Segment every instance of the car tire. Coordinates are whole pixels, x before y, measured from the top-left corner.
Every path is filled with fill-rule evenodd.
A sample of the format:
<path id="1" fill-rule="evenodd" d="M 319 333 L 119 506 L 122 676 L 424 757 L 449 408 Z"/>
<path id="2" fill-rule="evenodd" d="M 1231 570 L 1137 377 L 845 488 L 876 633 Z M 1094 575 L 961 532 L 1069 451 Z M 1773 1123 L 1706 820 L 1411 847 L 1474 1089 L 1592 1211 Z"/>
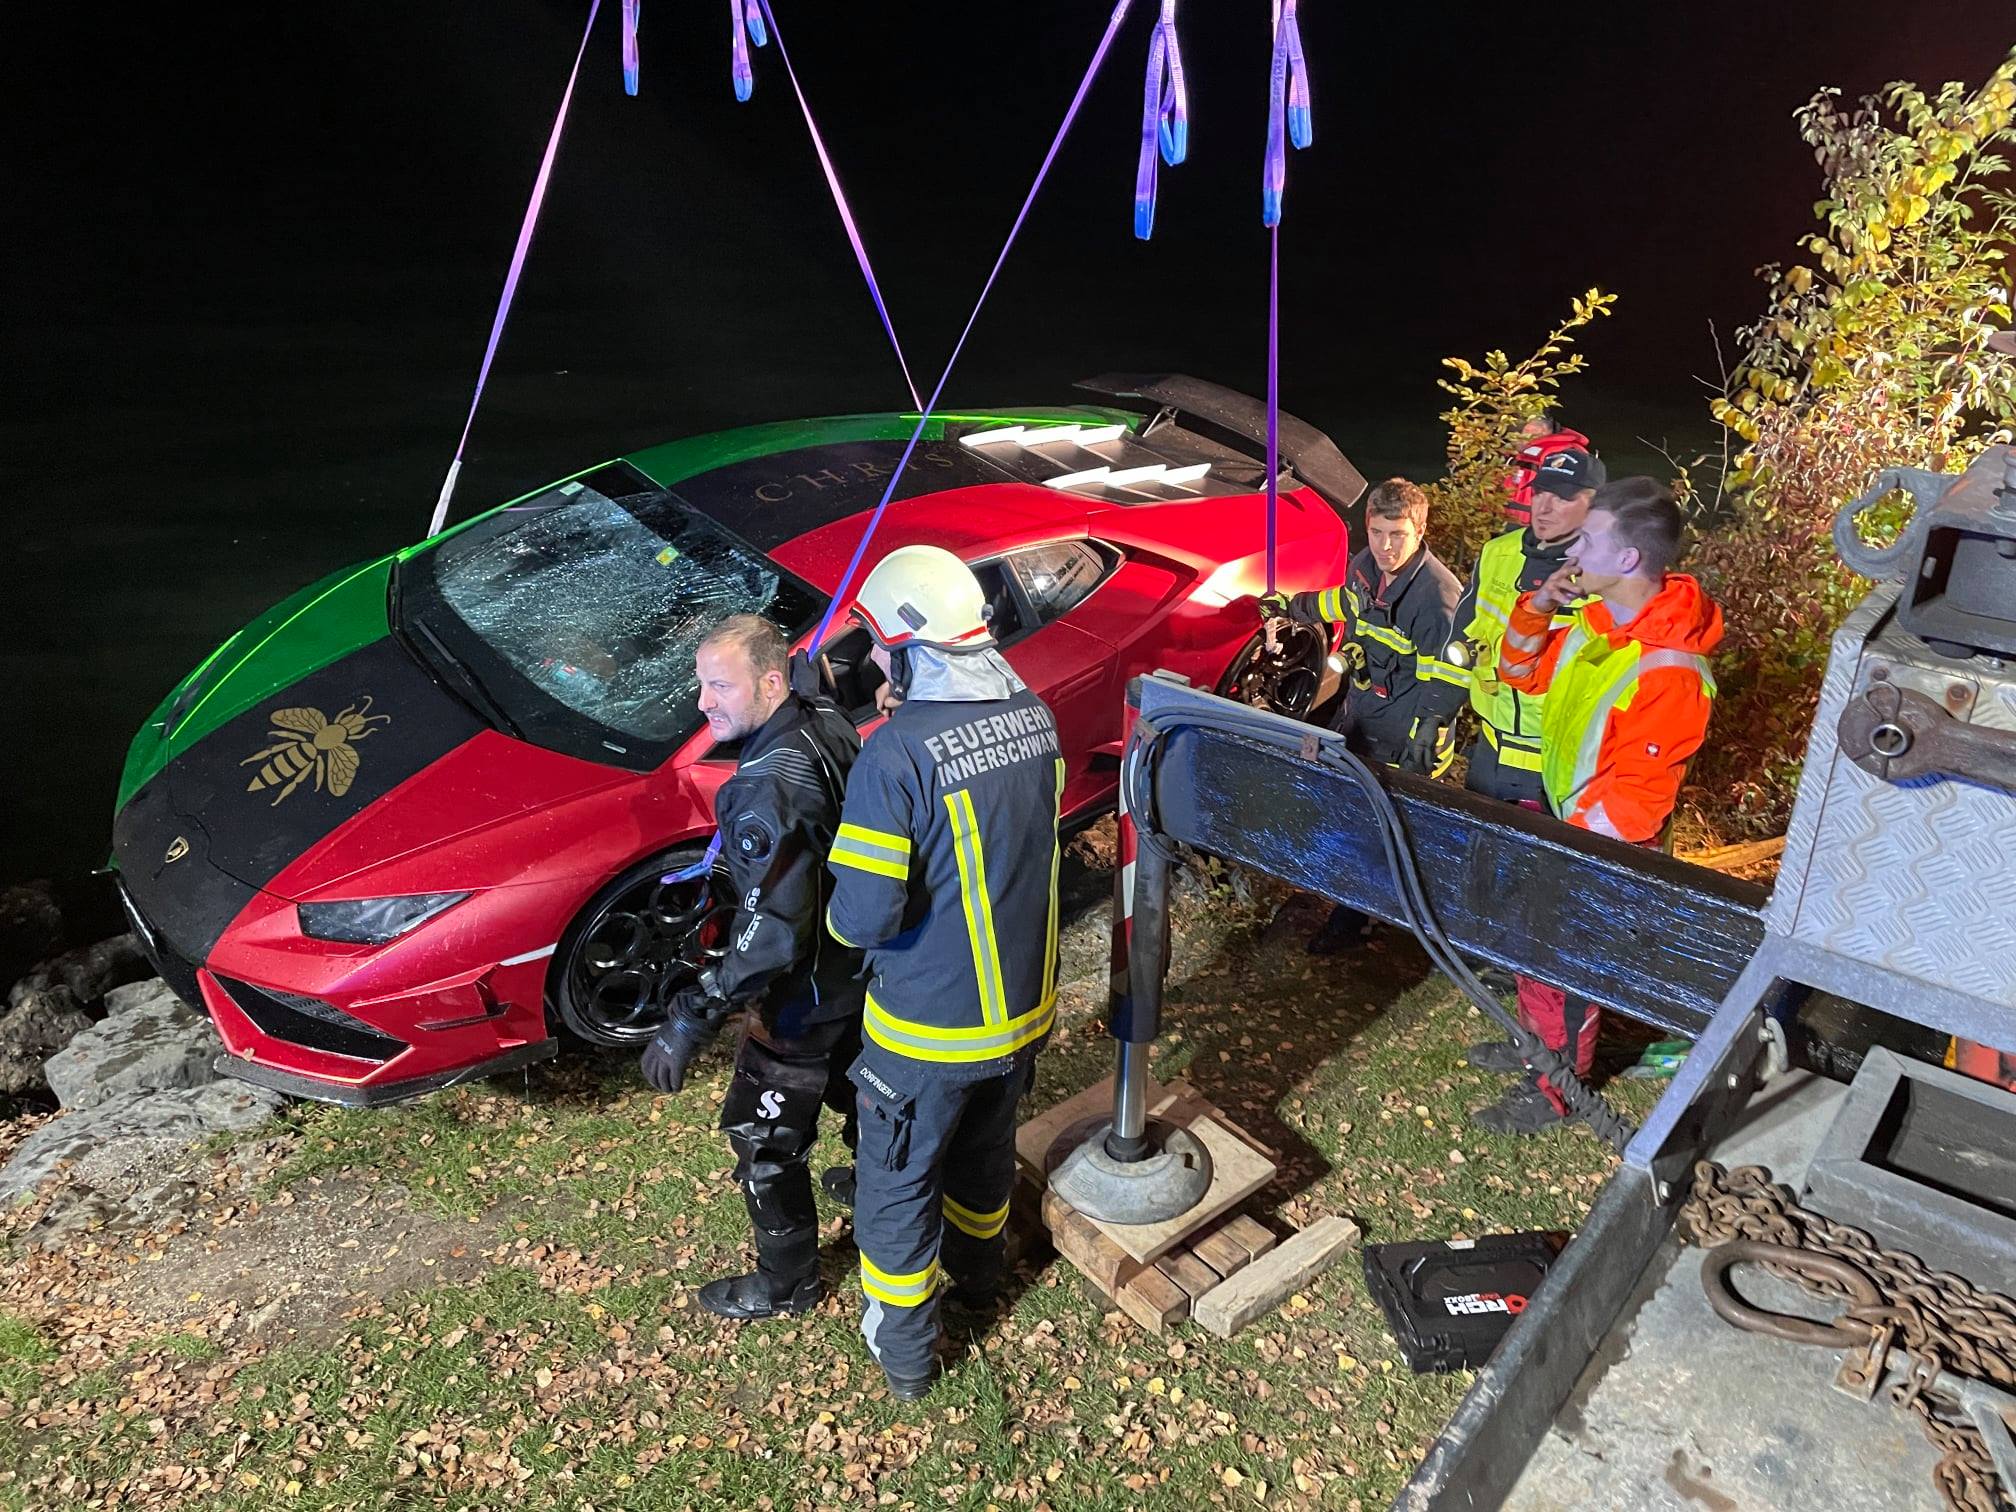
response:
<path id="1" fill-rule="evenodd" d="M 702 966 L 721 953 L 718 940 L 725 936 L 726 910 L 715 900 L 709 877 L 678 883 L 662 882 L 663 875 L 694 864 L 703 853 L 700 846 L 688 844 L 635 863 L 593 896 L 560 939 L 549 980 L 549 1003 L 558 1022 L 579 1039 L 601 1046 L 636 1047 L 650 1040 L 663 1022 L 671 996 L 695 981 Z"/>
<path id="2" fill-rule="evenodd" d="M 1323 679 L 1326 640 L 1313 627 L 1285 620 L 1276 627 L 1276 649 L 1268 649 L 1265 632 L 1255 635 L 1236 655 L 1216 688 L 1218 695 L 1293 718 L 1306 718 L 1316 703 Z"/>

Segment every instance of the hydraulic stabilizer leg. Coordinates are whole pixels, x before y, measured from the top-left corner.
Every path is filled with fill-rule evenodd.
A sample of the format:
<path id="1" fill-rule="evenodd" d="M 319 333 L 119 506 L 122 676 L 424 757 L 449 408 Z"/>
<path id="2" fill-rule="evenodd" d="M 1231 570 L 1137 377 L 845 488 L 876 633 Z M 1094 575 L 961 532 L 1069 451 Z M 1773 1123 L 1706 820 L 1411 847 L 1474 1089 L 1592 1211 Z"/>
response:
<path id="1" fill-rule="evenodd" d="M 1113 1120 L 1105 1142 L 1107 1153 L 1122 1163 L 1137 1162 L 1148 1153 L 1145 1082 L 1148 1044 L 1119 1041 Z"/>
<path id="2" fill-rule="evenodd" d="M 1070 1205 L 1096 1219 L 1124 1223 L 1154 1223 L 1178 1216 L 1200 1203 L 1211 1183 L 1210 1154 L 1192 1132 L 1147 1118 L 1148 1049 L 1159 1031 L 1164 973 L 1168 963 L 1172 856 L 1166 844 L 1141 844 L 1131 812 L 1123 773 L 1119 811 L 1108 1027 L 1117 1044 L 1113 1115 L 1077 1124 L 1060 1135 L 1056 1149 L 1071 1151 L 1054 1169 L 1049 1183 Z M 1130 735 L 1137 706 L 1131 686 L 1127 722 Z"/>

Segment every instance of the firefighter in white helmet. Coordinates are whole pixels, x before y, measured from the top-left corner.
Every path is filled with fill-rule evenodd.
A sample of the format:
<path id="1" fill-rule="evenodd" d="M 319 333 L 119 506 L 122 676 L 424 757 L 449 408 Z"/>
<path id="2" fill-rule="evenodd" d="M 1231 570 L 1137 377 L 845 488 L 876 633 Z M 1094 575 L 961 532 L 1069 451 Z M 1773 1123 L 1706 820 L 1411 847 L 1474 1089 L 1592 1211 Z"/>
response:
<path id="1" fill-rule="evenodd" d="M 936 1376 L 937 1297 L 942 1271 L 954 1306 L 992 1308 L 1003 1278 L 1016 1109 L 1054 1016 L 1057 971 L 1059 815 L 1066 769 L 1052 713 L 1002 658 L 989 629 L 984 594 L 969 568 L 942 548 L 913 545 L 887 555 L 862 584 L 854 614 L 875 640 L 874 656 L 900 700 L 887 723 L 870 736 L 854 766 L 829 862 L 837 881 L 826 916 L 833 936 L 867 952 L 863 1053 L 851 1069 L 860 1120 L 854 1231 L 862 1267 L 864 1337 L 898 1397 L 922 1397 Z"/>

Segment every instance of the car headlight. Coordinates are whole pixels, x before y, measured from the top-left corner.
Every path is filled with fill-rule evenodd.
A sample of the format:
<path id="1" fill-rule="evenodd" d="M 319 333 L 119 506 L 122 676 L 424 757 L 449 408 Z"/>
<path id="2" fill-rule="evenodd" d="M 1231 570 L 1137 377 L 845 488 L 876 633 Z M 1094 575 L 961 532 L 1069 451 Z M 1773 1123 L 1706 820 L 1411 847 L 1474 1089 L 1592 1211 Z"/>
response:
<path id="1" fill-rule="evenodd" d="M 383 945 L 470 896 L 466 891 L 296 905 L 301 932 L 311 937 L 334 942 Z"/>

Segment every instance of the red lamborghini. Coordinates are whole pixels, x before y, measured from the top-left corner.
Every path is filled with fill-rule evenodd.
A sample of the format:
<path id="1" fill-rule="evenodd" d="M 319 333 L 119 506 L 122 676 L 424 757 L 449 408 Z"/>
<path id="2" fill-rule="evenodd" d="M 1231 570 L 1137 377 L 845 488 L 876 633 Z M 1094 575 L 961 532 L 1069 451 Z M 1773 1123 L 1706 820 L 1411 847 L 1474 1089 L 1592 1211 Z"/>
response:
<path id="1" fill-rule="evenodd" d="M 302 1096 L 363 1105 L 389 1102 L 554 1055 L 559 1026 L 602 1045 L 644 1041 L 719 930 L 705 880 L 666 884 L 660 876 L 699 857 L 712 831 L 712 798 L 735 756 L 712 743 L 695 708 L 694 645 L 719 615 L 752 609 L 809 639 L 917 418 L 877 414 L 761 426 L 674 442 L 595 467 L 408 548 L 318 582 L 235 635 L 166 697 L 131 745 L 114 820 L 115 856 L 129 915 L 163 975 L 216 1021 L 229 1074 Z M 869 554 L 923 541 L 955 550 L 981 575 L 1008 660 L 1054 708 L 1067 753 L 1066 813 L 1083 818 L 1113 801 L 1124 682 L 1157 667 L 1242 698 L 1301 713 L 1315 700 L 1326 648 L 1312 636 L 1271 650 L 1259 642 L 1253 597 L 1264 587 L 1264 413 L 1254 400 L 1184 377 L 1098 379 L 1083 386 L 1123 405 L 932 417 Z M 1277 563 L 1280 587 L 1313 590 L 1342 580 L 1348 556 L 1345 517 L 1364 480 L 1323 435 L 1284 415 Z M 865 725 L 873 719 L 866 636 L 841 615 L 823 653 L 834 696 Z"/>

